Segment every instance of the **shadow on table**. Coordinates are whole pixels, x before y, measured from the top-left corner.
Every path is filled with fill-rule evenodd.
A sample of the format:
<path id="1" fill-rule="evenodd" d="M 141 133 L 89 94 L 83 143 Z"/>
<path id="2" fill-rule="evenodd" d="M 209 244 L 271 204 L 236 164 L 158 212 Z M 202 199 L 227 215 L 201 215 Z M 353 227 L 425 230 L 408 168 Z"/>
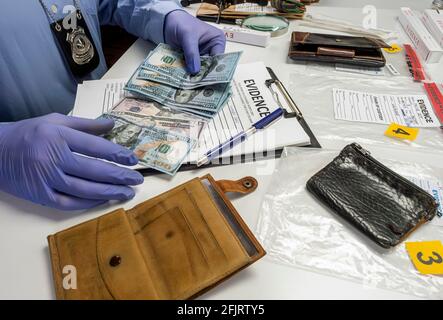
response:
<path id="1" fill-rule="evenodd" d="M 231 277 L 221 283 L 214 288 L 213 288 L 196 299 L 204 299 L 202 300 L 211 299 L 218 299 L 217 296 L 221 291 L 225 291 L 230 286 L 236 285 L 238 283 L 242 283 L 246 286 L 251 281 L 257 278 L 257 274 L 255 273 L 253 269 L 246 268 L 235 274 Z M 248 299 L 247 296 L 243 298 Z"/>
<path id="2" fill-rule="evenodd" d="M 92 209 L 85 210 L 69 211 L 65 211 L 52 208 L 32 203 L 32 202 L 15 197 L 6 193 L 0 192 L 0 209 L 3 214 L 8 214 L 10 213 L 15 215 L 20 214 L 24 214 L 37 215 L 42 217 L 48 220 L 57 221 L 62 221 L 66 219 L 70 219 L 76 216 L 79 216 L 87 213 L 90 214 L 96 211 L 100 211 L 115 205 L 118 201 L 111 201 L 99 206 Z"/>
<path id="3" fill-rule="evenodd" d="M 46 267 L 44 268 L 47 270 L 49 277 L 47 278 L 52 280 L 51 286 L 50 284 L 51 290 L 51 294 L 50 292 L 51 298 L 52 299 L 56 299 L 55 288 L 54 289 L 52 269 L 50 256 L 49 247 L 48 246 L 43 249 L 44 253 L 45 258 L 46 256 L 45 263 Z"/>

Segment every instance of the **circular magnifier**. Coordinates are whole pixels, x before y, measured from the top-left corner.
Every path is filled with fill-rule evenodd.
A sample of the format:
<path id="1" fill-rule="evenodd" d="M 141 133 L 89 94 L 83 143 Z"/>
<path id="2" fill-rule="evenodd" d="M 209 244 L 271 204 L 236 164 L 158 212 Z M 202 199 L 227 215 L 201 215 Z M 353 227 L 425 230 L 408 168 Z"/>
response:
<path id="1" fill-rule="evenodd" d="M 259 31 L 270 32 L 272 37 L 280 36 L 286 33 L 288 29 L 289 22 L 286 18 L 278 16 L 270 15 L 254 15 L 246 18 L 241 21 L 240 25 L 243 27 Z"/>

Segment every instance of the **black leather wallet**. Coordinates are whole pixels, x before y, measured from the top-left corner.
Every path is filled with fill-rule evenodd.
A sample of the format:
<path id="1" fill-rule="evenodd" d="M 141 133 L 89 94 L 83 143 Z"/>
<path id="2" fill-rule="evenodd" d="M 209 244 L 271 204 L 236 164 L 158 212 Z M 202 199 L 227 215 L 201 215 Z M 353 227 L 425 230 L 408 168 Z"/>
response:
<path id="1" fill-rule="evenodd" d="M 389 248 L 398 244 L 423 223 L 433 219 L 437 212 L 438 204 L 432 196 L 408 180 L 394 172 L 372 157 L 369 152 L 357 144 L 353 143 L 345 147 L 336 158 L 307 182 L 307 189 L 312 193 L 322 202 L 340 216 L 349 222 L 383 248 Z"/>
<path id="2" fill-rule="evenodd" d="M 377 68 L 382 67 L 387 63 L 380 48 L 391 47 L 383 41 L 375 38 L 335 35 L 301 32 L 292 32 L 291 43 L 288 56 L 292 59 L 298 61 L 312 61 L 321 62 L 338 63 Z"/>

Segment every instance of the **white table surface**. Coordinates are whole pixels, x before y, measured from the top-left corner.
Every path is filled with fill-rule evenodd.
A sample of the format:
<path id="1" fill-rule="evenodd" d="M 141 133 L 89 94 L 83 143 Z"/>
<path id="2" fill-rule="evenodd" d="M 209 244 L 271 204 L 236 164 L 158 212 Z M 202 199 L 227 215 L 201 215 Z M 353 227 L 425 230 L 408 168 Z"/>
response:
<path id="1" fill-rule="evenodd" d="M 122 204 L 109 204 L 86 212 L 76 213 L 63 212 L 42 207 L 20 200 L 6 194 L 0 194 L 0 251 L 1 255 L 0 276 L 0 299 L 55 299 L 46 236 L 81 222 L 98 216 L 118 207 L 130 208 L 139 203 L 192 178 L 210 173 L 217 179 L 236 179 L 248 175 L 255 176 L 259 182 L 259 188 L 249 196 L 236 198 L 233 202 L 249 226 L 254 229 L 263 197 L 273 174 L 258 174 L 266 169 L 273 168 L 279 160 L 270 160 L 260 162 L 184 172 L 180 172 L 172 178 L 161 175 L 146 178 L 144 184 L 136 188 L 136 197 L 130 201 Z M 204 295 L 203 299 L 410 299 L 415 297 L 380 289 L 365 287 L 361 284 L 277 264 L 265 257 L 253 265 Z M 267 49 L 238 44 L 228 43 L 227 51 L 244 50 L 241 62 L 264 61 L 268 66 L 272 67 L 283 82 L 289 81 L 291 69 L 296 66 L 286 64 L 286 56 L 290 37 L 289 33 L 277 39 L 273 39 Z M 139 39 L 108 72 L 104 78 L 114 78 L 129 77 L 133 71 L 146 56 L 152 45 Z M 342 18 L 354 19 L 356 23 L 361 20 L 361 9 L 355 8 L 330 8 L 315 5 L 312 12 L 334 14 Z M 410 150 L 406 147 L 402 152 L 408 161 L 421 161 L 437 166 L 441 166 L 439 157 L 431 155 L 426 157 Z M 393 26 L 398 10 L 378 10 L 380 27 L 389 28 Z M 395 1 L 400 6 L 411 1 Z M 330 143 L 326 147 L 341 148 Z M 334 4 L 333 0 L 324 0 L 329 4 Z M 381 5 L 386 1 L 375 1 Z M 371 1 L 358 1 L 366 4 Z"/>

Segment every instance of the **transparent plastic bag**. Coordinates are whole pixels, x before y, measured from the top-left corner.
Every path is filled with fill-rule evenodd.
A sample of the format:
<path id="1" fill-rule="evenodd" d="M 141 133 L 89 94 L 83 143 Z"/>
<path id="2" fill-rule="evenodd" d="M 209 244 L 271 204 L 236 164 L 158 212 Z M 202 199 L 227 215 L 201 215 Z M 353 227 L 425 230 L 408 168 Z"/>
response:
<path id="1" fill-rule="evenodd" d="M 302 111 L 307 121 L 320 143 L 325 146 L 334 146 L 337 142 L 341 144 L 355 142 L 370 145 L 390 145 L 405 146 L 417 149 L 427 148 L 436 151 L 443 152 L 443 131 L 439 128 L 420 128 L 417 139 L 413 141 L 393 139 L 384 135 L 389 125 L 383 124 L 347 121 L 335 119 L 333 103 L 333 89 L 353 90 L 375 94 L 404 95 L 426 95 L 423 84 L 415 82 L 409 77 L 380 77 L 333 72 L 311 68 L 307 68 L 304 72 L 293 72 L 290 76 L 289 92 Z"/>
<path id="2" fill-rule="evenodd" d="M 286 148 L 284 154 L 274 174 L 268 191 L 263 201 L 256 229 L 256 234 L 267 252 L 270 259 L 279 263 L 361 283 L 365 286 L 383 288 L 421 297 L 439 299 L 443 299 L 443 276 L 420 275 L 409 259 L 404 242 L 389 250 L 379 247 L 362 233 L 322 204 L 307 191 L 306 182 L 315 174 L 335 158 L 341 150 Z M 413 177 L 417 179 L 443 181 L 443 167 L 436 167 L 423 163 L 409 163 L 398 161 L 402 159 L 401 150 L 371 148 L 362 146 L 373 153 L 375 158 L 404 177 Z M 405 241 L 420 241 L 443 240 L 443 227 L 432 221 L 418 228 Z M 388 159 L 380 156 L 389 154 Z M 390 156 L 399 155 L 399 159 Z"/>
<path id="3" fill-rule="evenodd" d="M 322 73 L 326 73 L 330 75 L 344 75 L 360 77 L 375 78 L 385 77 L 386 78 L 398 78 L 413 79 L 410 71 L 410 67 L 407 62 L 404 50 L 400 52 L 389 54 L 388 53 L 384 54 L 386 59 L 386 65 L 382 68 L 375 68 L 361 67 L 353 65 L 336 64 L 332 63 L 302 62 L 289 60 L 289 63 L 299 66 L 299 70 L 308 74 Z"/>

